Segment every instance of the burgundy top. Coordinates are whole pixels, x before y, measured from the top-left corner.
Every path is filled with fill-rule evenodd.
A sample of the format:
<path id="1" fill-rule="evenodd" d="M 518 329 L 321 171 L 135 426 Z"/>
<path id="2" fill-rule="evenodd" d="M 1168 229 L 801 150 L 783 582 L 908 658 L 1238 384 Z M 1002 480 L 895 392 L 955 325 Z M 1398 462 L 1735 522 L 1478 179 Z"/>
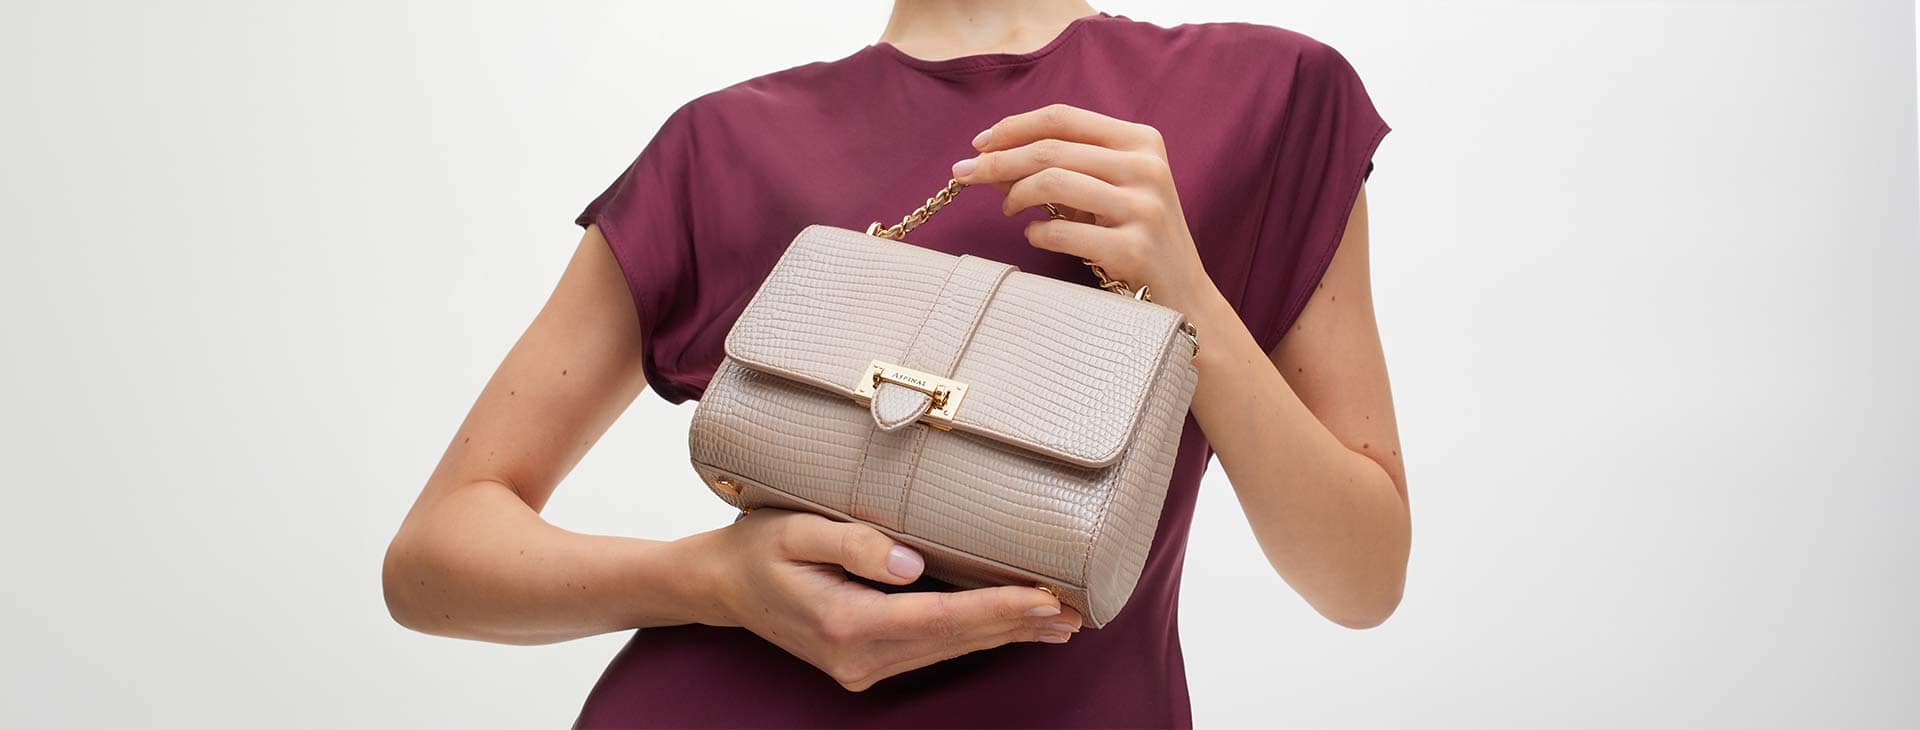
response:
<path id="1" fill-rule="evenodd" d="M 723 358 L 723 337 L 796 233 L 813 222 L 860 230 L 873 220 L 895 221 L 945 184 L 952 163 L 974 154 L 969 140 L 1002 117 L 1059 102 L 1154 126 L 1165 138 L 1173 176 L 1204 266 L 1264 349 L 1271 350 L 1304 306 L 1332 256 L 1378 143 L 1388 130 L 1346 59 L 1324 44 L 1288 30 L 1240 22 L 1163 27 L 1103 13 L 1076 20 L 1038 51 L 926 61 L 880 42 L 836 61 L 807 64 L 749 80 L 697 98 L 674 112 L 627 170 L 578 217 L 579 225 L 599 224 L 630 286 L 645 340 L 645 373 L 653 390 L 674 403 L 698 397 Z M 824 674 L 746 630 L 695 625 L 639 630 L 592 690 L 578 719 L 580 726 L 739 727 L 1186 726 L 1192 723 L 1176 618 L 1181 568 L 1198 485 L 1212 451 L 1189 416 L 1161 521 L 1138 588 L 1121 614 L 1104 629 L 1082 631 L 1064 645 L 1026 643 L 980 652 L 883 681 L 863 694 L 846 692 Z M 1001 260 L 1030 272 L 1092 285 L 1092 276 L 1076 258 L 1034 248 L 1023 238 L 1023 225 L 1044 212 L 1003 218 L 997 191 L 969 190 L 909 238 L 920 246 Z"/>

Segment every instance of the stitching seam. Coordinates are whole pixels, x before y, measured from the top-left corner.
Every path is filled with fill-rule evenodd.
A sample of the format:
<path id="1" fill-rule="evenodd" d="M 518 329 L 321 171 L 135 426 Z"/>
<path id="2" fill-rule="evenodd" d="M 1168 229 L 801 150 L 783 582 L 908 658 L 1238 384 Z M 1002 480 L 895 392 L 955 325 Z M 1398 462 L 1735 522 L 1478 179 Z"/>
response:
<path id="1" fill-rule="evenodd" d="M 921 459 L 927 446 L 929 427 L 923 424 L 914 424 L 915 431 L 913 439 L 912 459 L 908 466 L 902 485 L 902 493 L 898 524 L 903 532 L 907 531 L 907 523 L 911 498 Z"/>

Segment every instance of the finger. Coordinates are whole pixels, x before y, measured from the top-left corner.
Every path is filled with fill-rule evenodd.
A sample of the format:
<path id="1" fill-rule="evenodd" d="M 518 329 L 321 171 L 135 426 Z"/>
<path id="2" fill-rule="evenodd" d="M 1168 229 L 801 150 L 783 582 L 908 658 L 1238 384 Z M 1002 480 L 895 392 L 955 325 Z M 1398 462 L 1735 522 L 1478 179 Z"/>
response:
<path id="1" fill-rule="evenodd" d="M 1078 210 L 1070 206 L 1056 203 L 1052 205 L 1054 211 L 1059 211 L 1057 216 L 1052 211 L 1048 211 L 1050 216 L 1088 223 L 1095 223 L 1093 214 Z M 1013 183 L 1009 182 L 990 183 L 993 188 L 1000 192 L 1003 197 L 1008 193 Z"/>
<path id="2" fill-rule="evenodd" d="M 1143 182 L 1166 167 L 1152 155 L 1051 138 L 1036 141 L 1015 148 L 983 153 L 954 164 L 954 178 L 968 185 L 1014 182 L 1050 167 L 1057 167 L 1080 172 L 1116 185 Z"/>
<path id="3" fill-rule="evenodd" d="M 924 569 L 924 560 L 917 552 L 895 542 L 874 528 L 859 524 L 835 522 L 816 515 L 798 515 L 787 524 L 782 539 L 786 554 L 796 560 L 839 565 L 855 575 L 889 584 L 905 585 L 919 578 Z"/>
<path id="4" fill-rule="evenodd" d="M 1044 591 L 1015 586 L 979 589 L 946 593 L 878 594 L 848 611 L 867 628 L 862 637 L 882 641 L 975 641 L 1013 631 L 1032 634 L 1077 632 L 1084 626 L 1081 614 Z"/>
<path id="5" fill-rule="evenodd" d="M 972 653 L 1019 642 L 1036 642 L 1054 644 L 1067 643 L 1079 628 L 1079 615 L 1073 612 L 1071 625 L 1058 616 L 1045 624 L 1032 620 L 1002 631 L 962 641 L 924 639 L 878 642 L 876 649 L 892 661 L 883 660 L 881 666 L 868 674 L 852 688 L 863 690 L 884 679 Z"/>
<path id="6" fill-rule="evenodd" d="M 1051 631 L 1064 630 L 1066 634 L 1076 633 L 1082 629 L 1084 625 L 1083 618 L 1079 611 L 1069 606 L 1062 605 L 1062 613 L 1050 619 L 1044 628 Z"/>
<path id="7" fill-rule="evenodd" d="M 1096 145 L 1116 149 L 1151 151 L 1163 150 L 1159 133 L 1150 126 L 1126 121 L 1065 104 L 1055 104 L 1004 118 L 976 137 L 973 147 L 982 152 L 1009 149 L 1042 139 L 1053 138 Z"/>
<path id="8" fill-rule="evenodd" d="M 1094 215 L 1063 204 L 1053 204 L 1052 208 L 1048 209 L 1049 217 L 1053 219 L 1092 224 L 1098 223 Z"/>
<path id="9" fill-rule="evenodd" d="M 1054 618 L 1063 614 L 1057 598 L 1045 591 L 1024 586 L 1007 586 L 951 592 L 923 592 L 882 595 L 874 601 L 875 613 L 870 617 L 874 639 L 921 639 L 926 638 L 960 641 L 975 639 L 1000 633 L 1029 620 Z"/>
<path id="10" fill-rule="evenodd" d="M 1002 213 L 1010 216 L 1028 208 L 1050 203 L 1061 204 L 1092 214 L 1103 223 L 1128 219 L 1134 208 L 1131 197 L 1133 193 L 1107 182 L 1080 172 L 1055 167 L 1041 170 L 1013 183 L 1008 190 L 1002 205 Z"/>
<path id="11" fill-rule="evenodd" d="M 1030 244 L 1041 249 L 1074 255 L 1098 265 L 1111 257 L 1107 255 L 1120 245 L 1125 234 L 1113 228 L 1070 220 L 1051 219 L 1028 222 L 1025 231 L 1025 235 Z"/>

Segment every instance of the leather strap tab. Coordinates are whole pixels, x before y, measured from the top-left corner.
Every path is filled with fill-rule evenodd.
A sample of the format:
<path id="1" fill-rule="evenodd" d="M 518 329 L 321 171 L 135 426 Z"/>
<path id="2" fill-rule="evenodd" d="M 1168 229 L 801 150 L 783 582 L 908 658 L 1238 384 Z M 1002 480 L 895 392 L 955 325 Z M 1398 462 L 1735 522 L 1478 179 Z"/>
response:
<path id="1" fill-rule="evenodd" d="M 958 260 L 899 365 L 944 377 L 950 376 L 1000 283 L 1015 269 L 1012 265 L 964 254 Z M 876 388 L 870 409 L 876 426 L 881 431 L 894 431 L 916 421 L 932 406 L 932 398 L 927 394 L 892 383 L 883 382 Z"/>
<path id="2" fill-rule="evenodd" d="M 848 511 L 851 516 L 897 531 L 903 530 L 907 496 L 917 470 L 919 456 L 930 428 L 918 427 L 894 432 L 869 431 L 851 492 Z"/>

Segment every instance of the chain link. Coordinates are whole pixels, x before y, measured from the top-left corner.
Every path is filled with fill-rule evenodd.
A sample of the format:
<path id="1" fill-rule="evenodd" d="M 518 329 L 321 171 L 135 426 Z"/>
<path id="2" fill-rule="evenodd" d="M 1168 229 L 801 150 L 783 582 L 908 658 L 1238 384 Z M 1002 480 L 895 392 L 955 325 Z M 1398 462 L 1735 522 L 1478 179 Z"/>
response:
<path id="1" fill-rule="evenodd" d="M 951 179 L 946 186 L 909 214 L 900 223 L 884 228 L 878 220 L 870 224 L 867 234 L 892 240 L 904 240 L 905 235 L 923 223 L 935 213 L 952 201 L 954 197 L 965 185 L 956 179 Z"/>

